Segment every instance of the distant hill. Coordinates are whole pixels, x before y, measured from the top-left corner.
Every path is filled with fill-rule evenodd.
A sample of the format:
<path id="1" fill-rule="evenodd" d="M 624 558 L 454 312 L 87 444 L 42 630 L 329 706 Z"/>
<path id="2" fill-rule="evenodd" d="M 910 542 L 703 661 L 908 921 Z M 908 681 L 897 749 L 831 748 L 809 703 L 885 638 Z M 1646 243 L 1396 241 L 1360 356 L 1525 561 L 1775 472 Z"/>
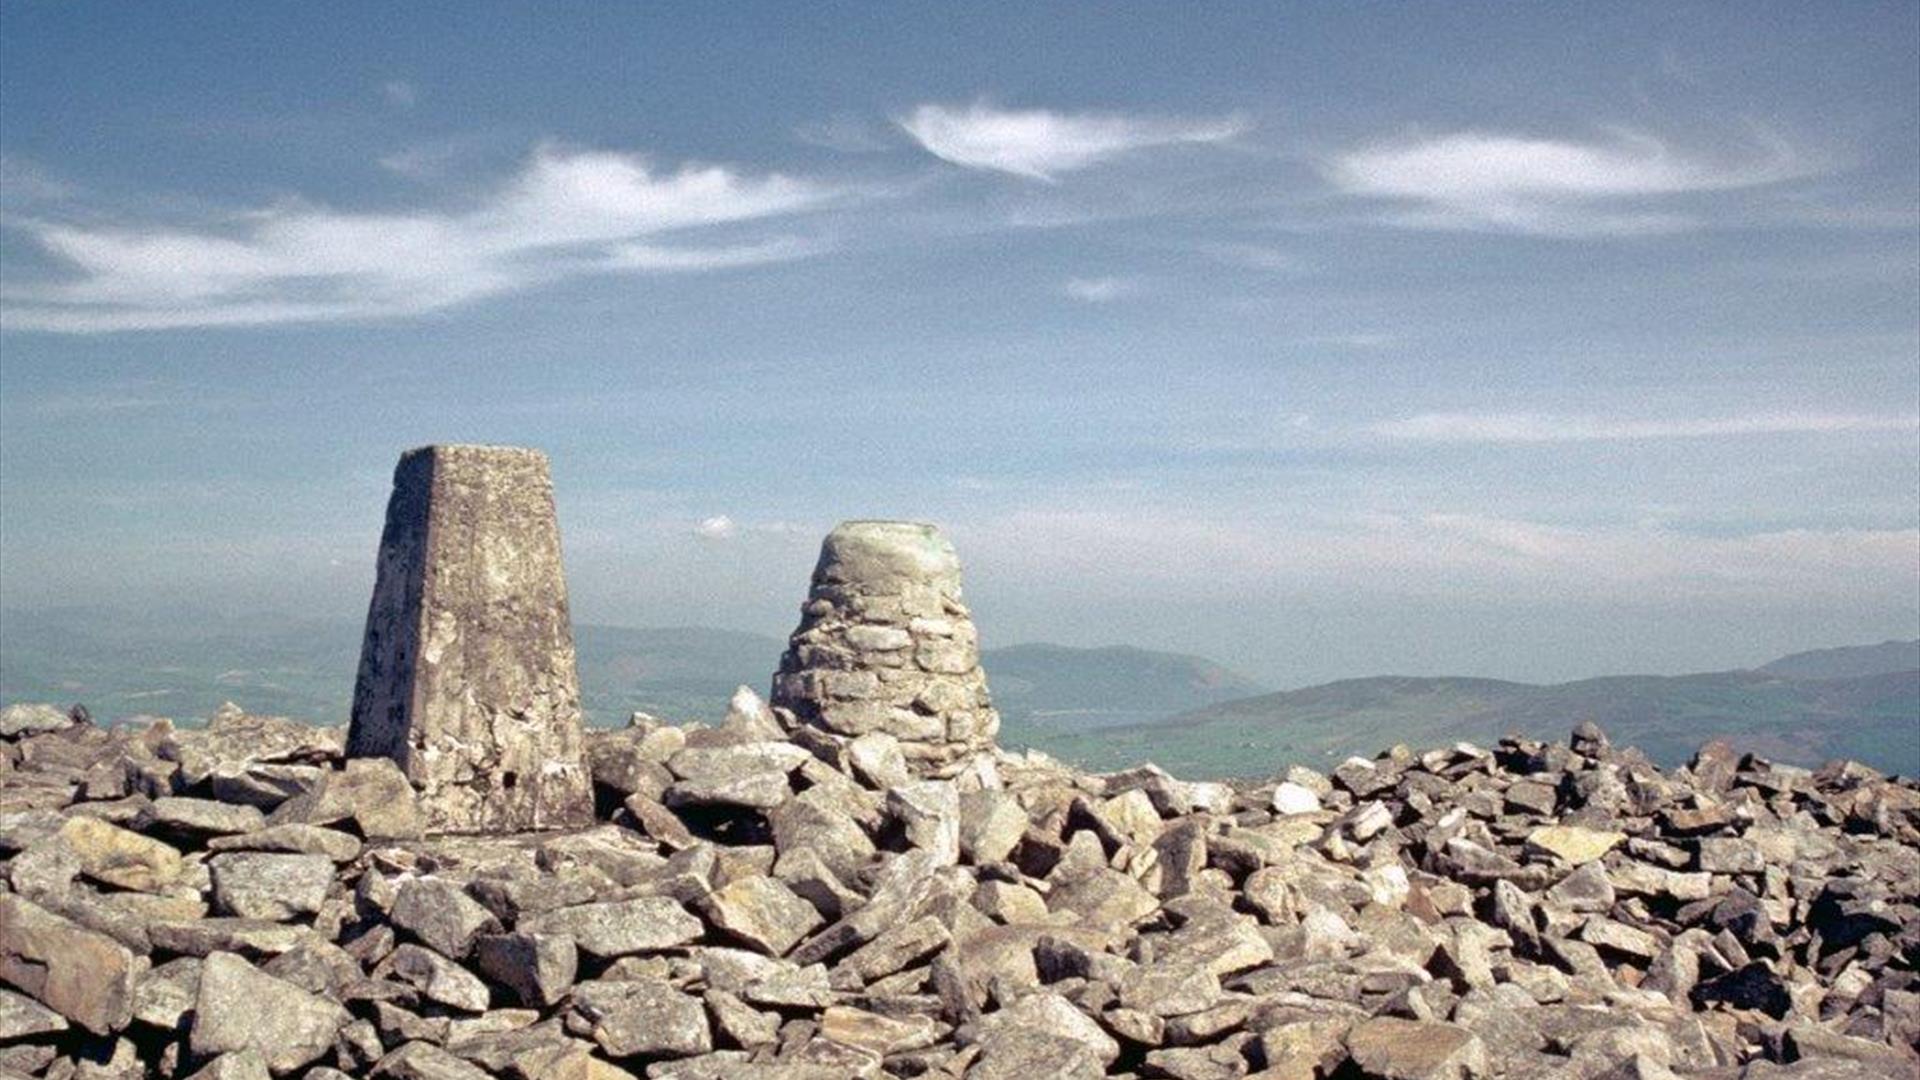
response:
<path id="1" fill-rule="evenodd" d="M 200 612 L 138 621 L 96 610 L 8 613 L 0 623 L 0 701 L 85 702 L 102 720 L 144 713 L 186 719 L 208 716 L 222 701 L 233 700 L 253 710 L 341 724 L 349 714 L 361 629 L 359 620 L 231 619 Z M 1203 705 L 1260 692 L 1265 688 L 1206 659 L 1121 646 L 1090 648 L 1029 644 L 986 650 L 982 659 L 1004 718 L 1003 741 L 1016 747 L 1044 742 L 1052 734 L 1161 719 Z M 574 627 L 583 706 L 594 724 L 620 724 L 636 709 L 672 719 L 717 718 L 735 687 L 745 684 L 765 694 L 785 643 L 774 636 L 701 627 L 631 628 L 584 624 Z"/>
<path id="2" fill-rule="evenodd" d="M 996 705 L 1003 715 L 1002 744 L 1017 746 L 1042 744 L 1056 735 L 1159 720 L 1193 708 L 1263 692 L 1265 687 L 1206 658 L 1123 646 L 1079 648 L 1037 642 L 985 650 L 982 658 Z"/>
<path id="3" fill-rule="evenodd" d="M 1833 679 L 1793 679 L 1758 670 L 1678 676 L 1617 676 L 1544 686 L 1484 679 L 1387 677 L 1352 680 L 1215 704 L 1151 725 L 1139 725 L 1053 741 L 1052 752 L 1097 769 L 1150 759 L 1180 775 L 1225 776 L 1273 772 L 1292 762 L 1324 765 L 1397 742 L 1428 746 L 1463 739 L 1486 744 L 1511 731 L 1538 737 L 1562 737 L 1578 720 L 1595 719 L 1619 742 L 1638 746 L 1662 764 L 1678 764 L 1709 738 L 1721 738 L 1784 762 L 1815 765 L 1835 757 L 1852 757 L 1904 775 L 1920 774 L 1920 669 Z"/>
<path id="4" fill-rule="evenodd" d="M 584 707 L 595 724 L 622 724 L 633 711 L 643 711 L 670 719 L 716 718 L 725 712 L 727 699 L 740 684 L 764 694 L 786 643 L 768 635 L 700 627 L 626 628 L 587 624 L 575 627 L 576 650 Z"/>
<path id="5" fill-rule="evenodd" d="M 1558 736 L 1579 719 L 1592 718 L 1666 764 L 1682 760 L 1709 737 L 1725 737 L 1779 760 L 1812 764 L 1843 755 L 1907 774 L 1920 773 L 1920 675 L 1912 641 L 1796 654 L 1756 670 L 1679 676 L 1618 676 L 1547 686 L 1475 678 L 1376 677 L 1274 693 L 1204 658 L 1126 647 L 1080 648 L 1033 643 L 986 650 L 982 657 L 1003 722 L 1002 745 L 1038 748 L 1091 768 L 1118 768 L 1147 759 L 1194 777 L 1269 774 L 1294 761 L 1318 765 L 1399 742 L 1431 744 L 1460 738 L 1486 743 L 1509 731 Z M 158 613 L 136 618 L 97 611 L 8 612 L 0 620 L 0 701 L 84 702 L 103 721 L 144 713 L 192 721 L 231 699 L 252 710 L 340 724 L 349 714 L 361 627 L 359 621 Z M 774 636 L 698 627 L 636 629 L 587 624 L 574 628 L 584 706 L 592 724 L 619 725 L 635 709 L 677 720 L 716 718 L 738 684 L 764 693 L 785 643 Z"/>
<path id="6" fill-rule="evenodd" d="M 1757 670 L 1786 678 L 1807 679 L 1843 678 L 1905 672 L 1920 669 L 1920 640 L 1889 641 L 1876 645 L 1845 647 L 1795 653 L 1764 665 Z"/>

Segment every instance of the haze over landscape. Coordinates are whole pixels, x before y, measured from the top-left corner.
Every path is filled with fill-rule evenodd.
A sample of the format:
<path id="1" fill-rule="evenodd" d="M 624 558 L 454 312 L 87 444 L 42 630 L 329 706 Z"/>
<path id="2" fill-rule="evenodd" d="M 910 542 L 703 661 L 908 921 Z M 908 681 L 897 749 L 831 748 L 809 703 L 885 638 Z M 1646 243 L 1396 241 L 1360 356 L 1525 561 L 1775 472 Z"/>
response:
<path id="1" fill-rule="evenodd" d="M 1195 25 L 1175 11 L 918 12 L 911 24 L 853 7 L 826 19 L 770 7 L 596 11 L 563 21 L 512 5 L 472 8 L 458 25 L 412 9 L 117 12 L 111 26 L 64 4 L 0 10 L 0 508 L 0 659 L 14 681 L 42 680 L 43 628 L 79 609 L 96 644 L 127 626 L 354 626 L 364 613 L 388 474 L 399 449 L 438 440 L 535 444 L 551 453 L 575 618 L 587 626 L 692 626 L 776 640 L 788 631 L 821 535 L 837 519 L 875 515 L 939 521 L 956 540 L 986 645 L 1130 646 L 1209 658 L 1254 692 L 1387 674 L 1558 683 L 1604 675 L 1739 671 L 1800 650 L 1920 637 L 1920 311 L 1914 18 L 1907 5 L 1753 6 L 1736 22 L 1695 7 L 1619 5 L 1572 20 L 1546 9 L 1224 9 Z"/>

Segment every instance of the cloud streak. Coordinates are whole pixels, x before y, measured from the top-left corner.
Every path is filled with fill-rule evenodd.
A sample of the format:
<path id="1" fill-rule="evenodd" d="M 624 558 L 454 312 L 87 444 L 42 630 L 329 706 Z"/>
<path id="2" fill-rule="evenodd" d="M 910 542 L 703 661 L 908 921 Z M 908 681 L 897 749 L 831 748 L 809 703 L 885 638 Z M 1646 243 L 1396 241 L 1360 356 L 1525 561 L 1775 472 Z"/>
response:
<path id="1" fill-rule="evenodd" d="M 796 215 L 820 207 L 843 194 L 831 186 L 779 174 L 748 176 L 724 166 L 688 166 L 667 174 L 628 154 L 543 148 L 516 176 L 462 212 L 355 213 L 292 201 L 195 228 L 76 225 L 39 218 L 8 222 L 71 274 L 62 280 L 7 285 L 0 293 L 0 327 L 74 333 L 390 317 L 417 314 L 575 276 L 623 272 L 684 272 L 730 268 L 799 258 L 819 247 L 785 235 L 715 245 L 684 242 L 686 234 Z"/>
<path id="2" fill-rule="evenodd" d="M 1087 303 L 1100 304 L 1114 301 L 1139 292 L 1137 283 L 1124 278 L 1110 277 L 1077 278 L 1069 279 L 1062 284 L 1061 290 L 1067 297 Z"/>
<path id="3" fill-rule="evenodd" d="M 1911 595 L 1920 554 L 1920 528 L 1785 529 L 1714 535 L 1651 524 L 1609 524 L 1575 527 L 1516 518 L 1446 510 L 1313 516 L 1204 516 L 1147 503 L 1125 509 L 1030 509 L 970 525 L 964 532 L 972 564 L 1029 580 L 1078 585 L 1121 577 L 1145 594 L 1245 600 L 1249 592 L 1314 593 L 1323 588 L 1401 597 L 1461 595 L 1531 601 L 1543 596 L 1607 604 L 1669 602 L 1677 597 L 1795 599 L 1841 604 L 1877 597 Z"/>
<path id="4" fill-rule="evenodd" d="M 1369 425 L 1369 433 L 1397 440 L 1434 443 L 1541 443 L 1666 440 L 1789 434 L 1818 434 L 1920 431 L 1920 417 L 1879 416 L 1844 414 L 1780 413 L 1714 418 L 1647 419 L 1512 413 L 1426 413 Z"/>
<path id="5" fill-rule="evenodd" d="M 1041 109 L 1004 109 L 980 102 L 964 108 L 928 103 L 919 106 L 897 122 L 924 150 L 950 163 L 971 169 L 1000 172 L 1047 183 L 1057 182 L 1061 175 L 1089 168 L 1126 154 L 1152 148 L 1222 142 L 1247 130 L 1242 119 L 1177 120 L 1104 113 L 1066 113 Z"/>
<path id="6" fill-rule="evenodd" d="M 1733 158 L 1716 158 L 1675 149 L 1659 137 L 1618 129 L 1603 139 L 1585 142 L 1473 131 L 1371 144 L 1337 156 L 1323 166 L 1323 173 L 1341 192 L 1389 204 L 1384 221 L 1409 228 L 1475 229 L 1555 235 L 1630 234 L 1674 231 L 1696 223 L 1677 211 L 1648 208 L 1648 203 L 1688 195 L 1756 187 L 1811 175 L 1820 168 L 1776 141 Z"/>

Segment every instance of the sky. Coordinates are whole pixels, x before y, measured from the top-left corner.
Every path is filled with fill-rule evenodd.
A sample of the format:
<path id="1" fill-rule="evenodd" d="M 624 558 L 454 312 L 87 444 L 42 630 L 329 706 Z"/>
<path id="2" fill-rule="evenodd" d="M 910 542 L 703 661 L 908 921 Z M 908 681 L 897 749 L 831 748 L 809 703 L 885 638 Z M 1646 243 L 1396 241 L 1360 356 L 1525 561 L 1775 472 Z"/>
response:
<path id="1" fill-rule="evenodd" d="M 202 617 L 364 612 L 392 466 L 404 448 L 437 441 L 534 445 L 550 453 L 577 621 L 791 630 L 821 535 L 846 517 L 937 521 L 958 545 L 984 642 L 1124 643 L 1205 654 L 1280 687 L 1383 672 L 1547 679 L 1745 667 L 1797 649 L 1920 636 L 1920 9 L 1913 5 L 965 5 L 89 5 L 22 0 L 0 6 L 0 614 L 68 606 Z"/>

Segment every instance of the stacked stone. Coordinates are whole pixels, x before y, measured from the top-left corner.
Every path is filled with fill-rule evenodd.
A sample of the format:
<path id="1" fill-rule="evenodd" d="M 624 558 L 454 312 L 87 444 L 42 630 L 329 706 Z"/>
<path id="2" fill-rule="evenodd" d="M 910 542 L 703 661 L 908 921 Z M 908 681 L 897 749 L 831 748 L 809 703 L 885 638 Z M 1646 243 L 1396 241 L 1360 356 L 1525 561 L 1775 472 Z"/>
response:
<path id="1" fill-rule="evenodd" d="M 960 564 L 951 544 L 934 525 L 895 521 L 852 521 L 835 528 L 823 543 L 800 625 L 792 635 L 773 684 L 772 704 L 797 723 L 840 743 L 875 734 L 893 738 L 915 773 L 951 776 L 992 745 L 1000 724 L 979 662 L 978 637 L 962 597 Z"/>
<path id="2" fill-rule="evenodd" d="M 915 778 L 869 741 L 832 760 L 784 738 L 766 707 L 744 690 L 719 727 L 644 724 L 587 737 L 602 819 L 584 831 L 422 838 L 416 793 L 389 759 L 341 759 L 342 732 L 226 709 L 204 728 L 100 727 L 51 707 L 0 711 L 0 1077 L 463 1080 L 580 1077 L 589 1080 L 1037 1080 L 1480 1080 L 1484 1078 L 1868 1080 L 1916 1076 L 1920 1035 L 1920 787 L 1857 765 L 1794 769 L 1709 747 L 1687 768 L 1665 773 L 1586 728 L 1568 746 L 1517 740 L 1348 760 L 1327 775 L 1296 767 L 1280 783 L 1185 783 L 1149 766 L 1096 777 L 1034 755 L 992 754 L 994 783 Z"/>
<path id="3" fill-rule="evenodd" d="M 347 746 L 349 757 L 391 757 L 420 792 L 420 804 L 431 832 L 497 832 L 581 826 L 593 820 L 573 645 L 548 461 L 540 451 L 505 447 L 442 445 L 407 451 L 396 469 L 365 632 Z"/>

